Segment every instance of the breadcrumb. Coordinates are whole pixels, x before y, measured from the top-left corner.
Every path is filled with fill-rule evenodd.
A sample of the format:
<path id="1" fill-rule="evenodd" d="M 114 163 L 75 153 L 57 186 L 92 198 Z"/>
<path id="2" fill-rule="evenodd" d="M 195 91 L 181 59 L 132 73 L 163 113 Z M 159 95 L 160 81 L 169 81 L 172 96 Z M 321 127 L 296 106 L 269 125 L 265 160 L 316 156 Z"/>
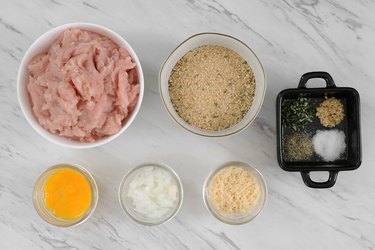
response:
<path id="1" fill-rule="evenodd" d="M 237 53 L 227 48 L 215 45 L 206 45 L 191 50 L 180 59 L 172 70 L 169 80 L 169 92 L 172 104 L 180 117 L 193 126 L 206 130 L 217 131 L 228 128 L 240 122 L 246 114 L 250 108 L 253 100 L 255 89 L 255 78 L 252 70 L 247 62 Z"/>

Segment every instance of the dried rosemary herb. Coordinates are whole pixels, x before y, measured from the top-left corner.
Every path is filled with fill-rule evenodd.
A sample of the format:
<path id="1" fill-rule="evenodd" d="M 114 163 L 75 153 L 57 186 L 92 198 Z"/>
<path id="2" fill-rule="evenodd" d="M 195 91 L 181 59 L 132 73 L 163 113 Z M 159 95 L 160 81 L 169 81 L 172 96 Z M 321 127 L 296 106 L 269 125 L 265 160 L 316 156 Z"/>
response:
<path id="1" fill-rule="evenodd" d="M 314 147 L 311 139 L 307 134 L 301 133 L 294 133 L 292 134 L 287 136 L 284 140 L 283 147 L 285 160 L 290 161 L 300 161 L 309 160 L 313 155 L 314 151 Z"/>
<path id="2" fill-rule="evenodd" d="M 311 123 L 314 116 L 313 110 L 310 99 L 305 97 L 294 98 L 284 99 L 282 102 L 282 108 L 281 112 L 282 120 L 283 125 L 295 131 L 299 131 L 305 128 L 307 124 Z"/>

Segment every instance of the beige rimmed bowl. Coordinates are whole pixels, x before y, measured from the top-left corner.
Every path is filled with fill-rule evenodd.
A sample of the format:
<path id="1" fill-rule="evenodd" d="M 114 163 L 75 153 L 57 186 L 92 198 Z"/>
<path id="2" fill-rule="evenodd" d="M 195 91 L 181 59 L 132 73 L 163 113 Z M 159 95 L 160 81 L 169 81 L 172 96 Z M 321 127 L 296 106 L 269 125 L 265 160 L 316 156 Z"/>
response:
<path id="1" fill-rule="evenodd" d="M 161 68 L 159 76 L 159 85 L 161 97 L 167 111 L 175 122 L 185 129 L 195 134 L 210 137 L 221 137 L 235 134 L 243 130 L 253 122 L 260 111 L 265 96 L 267 83 L 265 71 L 260 61 L 253 51 L 243 42 L 231 36 L 217 33 L 201 33 L 192 36 L 183 42 L 176 48 L 172 52 L 165 61 Z M 176 64 L 185 54 L 193 49 L 205 45 L 217 45 L 228 48 L 236 52 L 244 59 L 245 59 L 254 72 L 255 80 L 255 92 L 253 101 L 250 108 L 242 120 L 237 124 L 223 130 L 215 131 L 204 130 L 191 125 L 181 118 L 175 110 L 171 101 L 169 93 L 169 85 L 168 81 L 172 70 Z"/>
<path id="2" fill-rule="evenodd" d="M 134 120 L 140 108 L 144 93 L 144 78 L 142 68 L 139 60 L 135 52 L 127 41 L 115 32 L 105 27 L 99 25 L 88 23 L 69 23 L 54 28 L 43 34 L 29 47 L 24 56 L 19 67 L 17 82 L 17 93 L 21 109 L 27 121 L 36 132 L 48 140 L 58 145 L 70 148 L 76 148 L 80 149 L 85 148 L 91 148 L 103 145 L 113 140 L 126 130 Z M 29 74 L 27 68 L 28 63 L 37 55 L 48 50 L 53 43 L 65 30 L 71 28 L 78 28 L 104 35 L 112 40 L 121 47 L 124 47 L 129 53 L 136 64 L 136 67 L 140 89 L 137 103 L 133 111 L 127 118 L 120 131 L 113 135 L 102 138 L 94 142 L 82 142 L 69 139 L 52 133 L 43 128 L 38 121 L 33 112 L 29 92 L 28 94 L 27 86 Z"/>
<path id="3" fill-rule="evenodd" d="M 69 227 L 78 225 L 82 223 L 91 217 L 96 208 L 98 201 L 99 197 L 98 188 L 94 178 L 86 169 L 81 166 L 73 164 L 62 163 L 53 166 L 44 171 L 37 180 L 34 186 L 32 197 L 33 203 L 36 210 L 39 216 L 48 223 L 55 226 L 62 227 Z M 58 217 L 52 214 L 45 205 L 44 187 L 49 177 L 61 169 L 71 169 L 79 173 L 85 177 L 90 187 L 92 196 L 91 203 L 89 209 L 83 215 L 78 218 L 72 220 L 64 219 Z"/>

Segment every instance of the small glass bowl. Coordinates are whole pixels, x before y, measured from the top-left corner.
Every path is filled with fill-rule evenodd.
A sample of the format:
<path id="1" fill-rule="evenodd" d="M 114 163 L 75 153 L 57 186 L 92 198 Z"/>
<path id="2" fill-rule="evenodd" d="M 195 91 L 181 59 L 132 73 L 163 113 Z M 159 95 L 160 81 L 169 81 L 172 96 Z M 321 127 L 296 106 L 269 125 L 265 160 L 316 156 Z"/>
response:
<path id="1" fill-rule="evenodd" d="M 78 165 L 68 164 L 62 163 L 53 166 L 49 168 L 44 172 L 41 175 L 37 180 L 34 187 L 32 197 L 34 206 L 36 210 L 40 217 L 48 223 L 55 226 L 62 227 L 68 227 L 80 224 L 86 220 L 91 216 L 95 209 L 97 205 L 99 195 L 97 185 L 93 177 L 87 170 L 82 167 Z M 91 189 L 92 194 L 92 198 L 90 206 L 86 213 L 76 219 L 71 220 L 65 219 L 60 218 L 52 214 L 50 211 L 45 205 L 44 189 L 46 182 L 51 175 L 62 169 L 67 169 L 67 168 L 75 171 L 83 175 L 86 179 Z"/>
<path id="2" fill-rule="evenodd" d="M 244 224 L 249 222 L 259 215 L 266 203 L 267 197 L 268 196 L 267 187 L 264 178 L 260 172 L 256 169 L 245 163 L 241 162 L 237 162 L 233 161 L 234 162 L 229 162 L 219 167 L 211 172 L 208 176 L 204 184 L 203 189 L 203 199 L 206 207 L 212 214 L 216 218 L 222 222 L 233 225 L 237 225 Z M 248 213 L 244 214 L 235 214 L 230 216 L 222 213 L 215 208 L 211 203 L 208 197 L 208 188 L 211 182 L 217 173 L 221 170 L 231 166 L 236 166 L 241 167 L 247 171 L 253 176 L 255 177 L 260 187 L 260 197 L 258 202 Z"/>
<path id="3" fill-rule="evenodd" d="M 119 189 L 119 201 L 121 206 L 123 210 L 130 218 L 139 223 L 143 225 L 149 226 L 153 226 L 162 224 L 170 220 L 177 214 L 181 207 L 183 200 L 183 186 L 181 181 L 179 177 L 175 171 L 170 167 L 166 165 L 162 164 L 149 163 L 145 163 L 130 170 L 123 178 L 120 184 Z M 130 199 L 127 195 L 128 186 L 133 179 L 142 169 L 147 167 L 154 167 L 163 169 L 169 172 L 175 180 L 178 188 L 178 196 L 173 208 L 164 216 L 161 218 L 155 219 L 149 218 L 136 212 L 133 207 L 131 197 Z"/>

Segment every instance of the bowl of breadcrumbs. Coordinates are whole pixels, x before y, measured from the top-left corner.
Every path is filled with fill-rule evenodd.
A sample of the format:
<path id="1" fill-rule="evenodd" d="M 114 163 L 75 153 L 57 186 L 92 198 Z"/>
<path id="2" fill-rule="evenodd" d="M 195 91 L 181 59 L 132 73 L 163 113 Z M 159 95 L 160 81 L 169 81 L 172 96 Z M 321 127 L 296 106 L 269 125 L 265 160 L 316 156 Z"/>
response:
<path id="1" fill-rule="evenodd" d="M 179 45 L 169 56 L 161 67 L 159 78 L 160 93 L 164 104 L 169 114 L 177 124 L 189 131 L 199 135 L 211 137 L 219 137 L 231 135 L 240 132 L 253 122 L 262 106 L 266 90 L 266 76 L 262 65 L 253 51 L 245 44 L 236 38 L 226 35 L 215 33 L 200 33 L 189 38 Z"/>

